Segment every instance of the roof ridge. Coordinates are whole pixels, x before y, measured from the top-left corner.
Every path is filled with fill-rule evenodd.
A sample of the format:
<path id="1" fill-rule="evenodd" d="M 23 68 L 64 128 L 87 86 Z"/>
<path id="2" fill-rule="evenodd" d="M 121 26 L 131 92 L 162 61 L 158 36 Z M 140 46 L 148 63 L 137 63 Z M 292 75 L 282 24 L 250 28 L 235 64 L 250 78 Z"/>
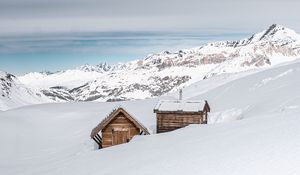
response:
<path id="1" fill-rule="evenodd" d="M 131 113 L 124 109 L 123 110 L 133 119 L 145 130 L 149 133 L 148 129 L 141 123 L 140 124 L 139 120 L 136 119 Z"/>
<path id="2" fill-rule="evenodd" d="M 90 135 L 92 138 L 99 132 L 104 128 L 107 123 L 108 122 L 113 119 L 115 115 L 113 115 L 116 111 L 121 110 L 127 114 L 128 116 L 125 117 L 129 119 L 130 120 L 134 120 L 130 122 L 132 122 L 137 124 L 138 126 L 139 124 L 140 129 L 144 130 L 145 132 L 149 134 L 149 132 L 147 128 L 142 124 L 132 115 L 128 112 L 123 107 L 119 106 L 120 107 L 115 108 L 100 122 L 92 131 Z"/>
<path id="3" fill-rule="evenodd" d="M 191 101 L 187 100 L 188 101 L 180 100 L 160 100 L 157 104 L 154 109 L 154 112 L 159 112 L 157 111 L 164 112 L 180 111 L 183 112 L 199 112 L 204 110 L 204 106 L 207 104 L 206 100 L 195 100 Z"/>

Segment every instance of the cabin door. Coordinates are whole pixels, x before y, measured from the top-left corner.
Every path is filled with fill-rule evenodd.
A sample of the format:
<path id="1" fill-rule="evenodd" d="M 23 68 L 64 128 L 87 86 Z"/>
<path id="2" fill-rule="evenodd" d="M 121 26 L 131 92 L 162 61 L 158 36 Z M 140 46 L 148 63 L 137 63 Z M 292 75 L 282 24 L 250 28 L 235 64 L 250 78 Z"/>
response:
<path id="1" fill-rule="evenodd" d="M 127 143 L 129 140 L 129 130 L 125 128 L 122 128 L 118 129 L 114 129 L 112 133 L 112 145 L 116 145 L 124 143 Z"/>

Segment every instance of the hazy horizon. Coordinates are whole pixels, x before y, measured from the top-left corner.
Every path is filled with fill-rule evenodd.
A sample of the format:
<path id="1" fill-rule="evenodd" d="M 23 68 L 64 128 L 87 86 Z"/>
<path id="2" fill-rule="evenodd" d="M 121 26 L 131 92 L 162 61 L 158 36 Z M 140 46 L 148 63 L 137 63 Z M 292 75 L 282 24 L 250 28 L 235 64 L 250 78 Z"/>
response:
<path id="1" fill-rule="evenodd" d="M 82 65 L 87 64 L 95 65 L 104 62 L 111 64 L 115 64 L 121 62 L 126 62 L 143 58 L 149 54 L 162 52 L 166 50 L 174 52 L 183 49 L 188 49 L 194 47 L 198 47 L 209 42 L 216 41 L 241 39 L 245 37 L 250 37 L 251 34 L 245 33 L 215 33 L 207 34 L 185 33 L 148 32 L 97 32 L 99 33 L 55 34 L 23 35 L 16 37 L 9 36 L 3 37 L 0 41 L 0 70 L 15 74 L 20 75 L 30 72 L 35 72 L 50 71 L 52 72 L 75 68 Z"/>
<path id="2" fill-rule="evenodd" d="M 266 29 L 273 23 L 282 25 L 300 32 L 300 16 L 298 12 L 300 1 L 294 0 L 255 0 L 251 1 L 241 0 L 170 0 L 160 1 L 130 0 L 126 1 L 114 0 L 92 0 L 88 1 L 80 0 L 22 0 L 0 0 L 0 69 L 14 74 L 22 74 L 34 71 L 57 71 L 76 67 L 85 64 L 96 64 L 100 62 L 107 62 L 111 64 L 118 62 L 126 62 L 130 60 L 140 59 L 149 54 L 167 50 L 174 51 L 182 49 L 200 46 L 205 43 L 213 41 L 241 39 L 250 35 Z"/>

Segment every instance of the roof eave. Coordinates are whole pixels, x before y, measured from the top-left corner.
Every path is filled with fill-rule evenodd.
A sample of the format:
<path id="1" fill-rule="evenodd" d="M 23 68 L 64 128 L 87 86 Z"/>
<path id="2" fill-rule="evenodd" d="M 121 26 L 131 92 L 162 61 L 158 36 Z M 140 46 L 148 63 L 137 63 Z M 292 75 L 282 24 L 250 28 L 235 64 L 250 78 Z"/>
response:
<path id="1" fill-rule="evenodd" d="M 202 109 L 201 111 L 185 111 L 181 110 L 175 111 L 162 111 L 156 110 L 155 113 L 203 113 Z"/>

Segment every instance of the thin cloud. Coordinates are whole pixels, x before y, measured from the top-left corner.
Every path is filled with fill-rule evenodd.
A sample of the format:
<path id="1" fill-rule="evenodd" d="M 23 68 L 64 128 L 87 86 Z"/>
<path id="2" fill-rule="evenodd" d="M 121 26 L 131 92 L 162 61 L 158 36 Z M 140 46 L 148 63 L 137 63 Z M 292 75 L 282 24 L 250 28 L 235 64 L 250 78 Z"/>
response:
<path id="1" fill-rule="evenodd" d="M 124 1 L 120 0 L 53 0 L 9 0 L 0 0 L 0 35 L 11 33 L 61 32 L 80 32 L 103 31 L 149 31 L 153 30 L 158 31 L 188 31 L 192 30 L 201 32 L 210 29 L 228 28 L 228 30 L 238 31 L 245 30 L 249 31 L 258 30 L 273 23 L 278 23 L 300 31 L 298 7 L 300 6 L 300 1 L 296 0 L 254 0 L 250 1 L 242 0 L 212 0 L 208 1 L 204 0 L 154 0 L 150 1 L 142 0 L 128 0 Z"/>

